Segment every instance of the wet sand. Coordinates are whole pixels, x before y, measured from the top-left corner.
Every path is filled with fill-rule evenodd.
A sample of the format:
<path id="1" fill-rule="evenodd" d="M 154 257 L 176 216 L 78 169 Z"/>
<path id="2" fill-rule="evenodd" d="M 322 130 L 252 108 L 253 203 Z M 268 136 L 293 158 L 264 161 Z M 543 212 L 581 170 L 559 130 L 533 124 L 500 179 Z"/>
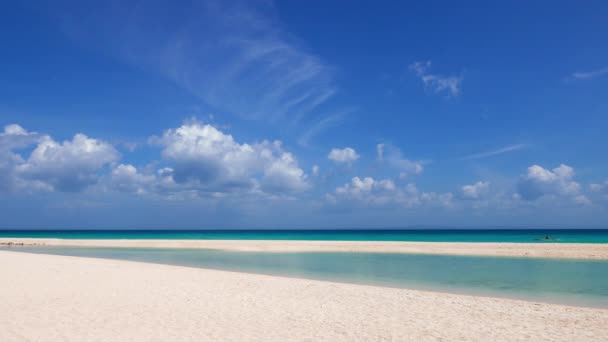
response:
<path id="1" fill-rule="evenodd" d="M 593 259 L 608 259 L 608 244 L 564 243 L 475 243 L 453 242 L 410 242 L 388 241 L 310 241 L 288 240 L 146 240 L 125 239 L 91 240 L 64 239 L 0 238 L 0 245 L 12 244 L 17 245 L 76 246 L 119 247 L 199 248 L 240 251 L 273 252 L 304 252 L 308 251 L 325 252 L 329 251 L 344 252 L 364 252 L 463 255 L 486 256 L 537 257 L 550 258 Z"/>

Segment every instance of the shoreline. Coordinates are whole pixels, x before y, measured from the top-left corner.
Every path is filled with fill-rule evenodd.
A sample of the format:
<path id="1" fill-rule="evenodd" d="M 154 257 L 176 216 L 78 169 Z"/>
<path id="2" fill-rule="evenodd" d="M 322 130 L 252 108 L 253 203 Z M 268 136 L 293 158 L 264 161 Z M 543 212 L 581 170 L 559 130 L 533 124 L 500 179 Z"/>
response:
<path id="1" fill-rule="evenodd" d="M 576 243 L 523 243 L 449 242 L 374 241 L 339 241 L 295 240 L 174 240 L 152 239 L 67 239 L 45 238 L 0 238 L 0 246 L 45 246 L 98 247 L 153 248 L 194 248 L 250 252 L 353 252 L 378 253 L 433 254 L 471 256 L 522 257 L 608 260 L 608 244 Z"/>
<path id="2" fill-rule="evenodd" d="M 487 297 L 351 284 L 127 261 L 0 251 L 0 266 L 7 275 L 0 296 L 5 310 L 0 311 L 0 340 L 91 340 L 205 340 L 214 341 L 237 340 L 295 341 L 306 340 L 473 340 L 600 341 L 608 334 L 608 310 Z"/>

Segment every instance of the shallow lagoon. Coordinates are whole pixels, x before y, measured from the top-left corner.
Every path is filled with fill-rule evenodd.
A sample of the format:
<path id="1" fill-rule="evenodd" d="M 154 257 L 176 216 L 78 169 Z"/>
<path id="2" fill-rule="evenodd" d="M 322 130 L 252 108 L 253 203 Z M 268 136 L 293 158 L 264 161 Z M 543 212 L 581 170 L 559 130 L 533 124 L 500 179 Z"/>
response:
<path id="1" fill-rule="evenodd" d="M 430 255 L 371 253 L 341 253 L 325 252 L 281 253 L 241 252 L 195 249 L 66 247 L 19 247 L 4 248 L 24 252 L 117 259 L 224 270 L 353 283 L 468 294 L 515 298 L 536 301 L 608 308 L 608 260 L 582 260 Z"/>

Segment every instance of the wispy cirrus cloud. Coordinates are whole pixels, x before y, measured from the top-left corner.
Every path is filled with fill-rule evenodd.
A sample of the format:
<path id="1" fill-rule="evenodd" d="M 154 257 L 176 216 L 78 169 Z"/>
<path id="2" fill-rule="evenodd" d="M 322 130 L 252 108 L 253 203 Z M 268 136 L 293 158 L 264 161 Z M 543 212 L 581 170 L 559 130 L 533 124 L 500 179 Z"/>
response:
<path id="1" fill-rule="evenodd" d="M 417 75 L 421 80 L 426 88 L 430 89 L 436 93 L 446 92 L 448 97 L 458 97 L 461 93 L 461 85 L 463 80 L 463 76 L 447 76 L 436 74 L 430 72 L 432 61 L 418 61 L 410 64 L 409 69 Z"/>
<path id="2" fill-rule="evenodd" d="M 340 111 L 339 106 L 332 103 L 338 90 L 334 77 L 333 68 L 308 49 L 282 25 L 272 1 L 206 0 L 189 4 L 188 10 L 176 10 L 168 1 L 162 0 L 143 6 L 134 3 L 113 1 L 96 4 L 91 10 L 79 11 L 71 5 L 58 10 L 65 32 L 82 43 L 93 45 L 120 59 L 145 70 L 161 74 L 217 109 L 248 119 L 270 122 L 287 129 L 296 130 L 299 134 L 323 123 L 332 121 L 330 113 Z M 83 12 L 89 15 L 70 15 Z"/>
<path id="3" fill-rule="evenodd" d="M 526 144 L 516 144 L 507 146 L 494 150 L 477 153 L 468 155 L 461 159 L 468 160 L 481 159 L 490 157 L 502 154 L 519 150 L 527 148 L 529 146 Z"/>
<path id="4" fill-rule="evenodd" d="M 348 109 L 341 111 L 328 115 L 324 115 L 317 121 L 310 124 L 308 126 L 300 136 L 297 141 L 299 145 L 306 146 L 310 144 L 311 140 L 325 131 L 337 125 L 345 119 L 345 117 L 353 111 L 353 109 Z"/>
<path id="5" fill-rule="evenodd" d="M 599 69 L 590 71 L 580 72 L 582 71 L 576 72 L 574 72 L 571 76 L 572 79 L 579 80 L 588 80 L 602 76 L 608 74 L 608 67 L 607 67 Z"/>

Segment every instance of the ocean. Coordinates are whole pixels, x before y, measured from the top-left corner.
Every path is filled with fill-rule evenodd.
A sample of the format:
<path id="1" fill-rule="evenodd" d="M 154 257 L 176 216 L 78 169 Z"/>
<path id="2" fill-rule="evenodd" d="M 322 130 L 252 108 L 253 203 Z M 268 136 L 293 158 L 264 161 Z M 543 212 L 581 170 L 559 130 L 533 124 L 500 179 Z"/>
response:
<path id="1" fill-rule="evenodd" d="M 249 240 L 286 240 L 371 241 L 418 241 L 441 242 L 513 242 L 542 243 L 546 242 L 565 243 L 608 243 L 608 229 L 512 229 L 508 230 L 486 229 L 445 229 L 377 230 L 322 230 L 317 230 L 0 230 L 0 237 L 31 238 L 93 239 L 185 239 L 189 240 L 200 239 Z M 546 240 L 547 235 L 550 239 Z"/>

